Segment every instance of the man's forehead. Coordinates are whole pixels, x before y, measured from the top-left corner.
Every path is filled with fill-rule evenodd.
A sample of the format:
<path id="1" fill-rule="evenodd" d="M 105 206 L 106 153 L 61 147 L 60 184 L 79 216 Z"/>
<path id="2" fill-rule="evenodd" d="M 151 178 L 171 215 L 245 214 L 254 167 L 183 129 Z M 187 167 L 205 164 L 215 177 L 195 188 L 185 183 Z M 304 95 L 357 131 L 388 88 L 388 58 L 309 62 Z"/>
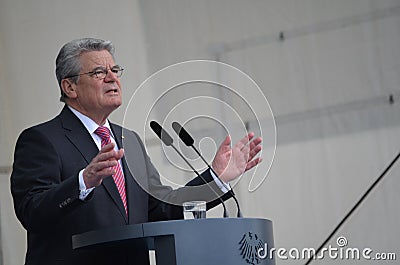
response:
<path id="1" fill-rule="evenodd" d="M 103 66 L 114 65 L 114 61 L 112 55 L 106 50 L 102 50 L 104 51 L 92 51 L 81 54 L 80 59 L 83 67 L 88 66 L 88 67 L 95 66 Z"/>

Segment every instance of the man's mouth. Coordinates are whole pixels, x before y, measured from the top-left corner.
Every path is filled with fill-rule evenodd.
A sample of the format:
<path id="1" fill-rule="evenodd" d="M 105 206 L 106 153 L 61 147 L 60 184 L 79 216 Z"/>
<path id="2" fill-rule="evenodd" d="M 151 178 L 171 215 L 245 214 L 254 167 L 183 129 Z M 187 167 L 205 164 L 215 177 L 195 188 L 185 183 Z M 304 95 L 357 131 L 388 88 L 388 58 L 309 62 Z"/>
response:
<path id="1" fill-rule="evenodd" d="M 114 88 L 115 89 L 110 89 L 106 91 L 106 94 L 113 93 L 111 94 L 118 93 L 118 89 Z"/>

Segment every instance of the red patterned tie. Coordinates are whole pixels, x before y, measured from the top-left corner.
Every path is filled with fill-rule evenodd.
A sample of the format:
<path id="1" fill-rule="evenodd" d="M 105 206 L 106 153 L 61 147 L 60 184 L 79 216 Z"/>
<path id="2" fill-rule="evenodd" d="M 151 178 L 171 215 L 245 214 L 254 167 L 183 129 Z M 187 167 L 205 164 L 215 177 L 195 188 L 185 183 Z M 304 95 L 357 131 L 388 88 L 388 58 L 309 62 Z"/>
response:
<path id="1" fill-rule="evenodd" d="M 114 167 L 116 173 L 112 176 L 119 192 L 121 198 L 127 215 L 128 215 L 127 204 L 125 185 L 125 181 L 124 177 L 120 163 L 116 163 L 118 164 Z M 96 129 L 95 134 L 97 134 L 101 139 L 101 147 L 102 147 L 107 144 L 111 143 L 110 134 L 109 130 L 107 127 L 101 126 Z"/>

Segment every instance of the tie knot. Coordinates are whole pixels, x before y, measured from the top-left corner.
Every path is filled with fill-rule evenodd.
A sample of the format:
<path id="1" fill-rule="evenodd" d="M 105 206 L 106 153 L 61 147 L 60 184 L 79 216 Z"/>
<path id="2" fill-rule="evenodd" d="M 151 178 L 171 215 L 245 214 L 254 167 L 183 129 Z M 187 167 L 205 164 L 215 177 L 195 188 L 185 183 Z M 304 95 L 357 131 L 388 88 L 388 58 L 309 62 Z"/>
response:
<path id="1" fill-rule="evenodd" d="M 102 140 L 107 141 L 110 137 L 110 132 L 108 128 L 104 126 L 102 126 L 98 127 L 95 131 L 95 135 L 96 133 Z"/>

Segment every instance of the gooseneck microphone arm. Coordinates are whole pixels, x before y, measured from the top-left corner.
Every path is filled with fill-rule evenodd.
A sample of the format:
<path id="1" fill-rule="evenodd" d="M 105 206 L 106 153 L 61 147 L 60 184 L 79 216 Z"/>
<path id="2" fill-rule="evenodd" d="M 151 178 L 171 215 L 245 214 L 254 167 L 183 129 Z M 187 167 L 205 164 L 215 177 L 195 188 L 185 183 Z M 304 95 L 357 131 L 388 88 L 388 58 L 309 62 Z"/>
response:
<path id="1" fill-rule="evenodd" d="M 172 122 L 172 126 L 174 130 L 180 138 L 185 144 L 186 145 L 193 148 L 194 150 L 207 166 L 214 174 L 222 185 L 228 190 L 234 199 L 237 206 L 237 217 L 242 217 L 242 213 L 241 212 L 239 203 L 232 188 L 227 187 L 227 186 L 220 178 L 217 173 L 216 173 L 205 159 L 194 145 L 194 140 L 186 130 L 177 122 Z"/>
<path id="2" fill-rule="evenodd" d="M 198 177 L 202 179 L 217 196 L 219 199 L 223 207 L 223 216 L 224 218 L 229 217 L 227 211 L 226 206 L 223 200 L 218 194 L 210 185 L 198 172 L 189 162 L 183 155 L 173 144 L 173 140 L 171 136 L 155 121 L 151 121 L 150 123 L 150 127 L 166 146 L 171 146 L 179 155 L 186 163 Z"/>

